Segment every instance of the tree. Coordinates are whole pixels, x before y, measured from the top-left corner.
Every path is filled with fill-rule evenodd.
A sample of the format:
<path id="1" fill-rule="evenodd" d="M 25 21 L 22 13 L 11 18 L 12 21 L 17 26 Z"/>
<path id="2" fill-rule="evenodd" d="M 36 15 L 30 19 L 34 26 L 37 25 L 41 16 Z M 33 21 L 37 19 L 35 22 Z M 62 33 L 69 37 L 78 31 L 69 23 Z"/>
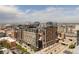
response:
<path id="1" fill-rule="evenodd" d="M 40 25 L 40 22 L 36 21 L 37 22 L 34 22 L 33 26 L 36 27 Z"/>
<path id="2" fill-rule="evenodd" d="M 21 50 L 22 53 L 26 53 L 27 51 L 27 49 L 23 48 L 21 45 L 17 44 L 16 47 Z"/>
<path id="3" fill-rule="evenodd" d="M 70 49 L 74 49 L 75 47 L 74 43 L 73 45 L 72 43 L 69 47 Z"/>

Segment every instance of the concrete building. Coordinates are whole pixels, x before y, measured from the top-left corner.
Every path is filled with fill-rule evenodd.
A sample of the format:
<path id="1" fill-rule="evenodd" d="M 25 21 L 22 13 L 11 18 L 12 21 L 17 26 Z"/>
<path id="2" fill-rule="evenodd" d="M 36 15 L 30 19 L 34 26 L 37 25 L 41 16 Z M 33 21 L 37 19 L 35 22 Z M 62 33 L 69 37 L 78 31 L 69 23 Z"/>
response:
<path id="1" fill-rule="evenodd" d="M 77 43 L 77 34 L 76 25 L 78 24 L 70 24 L 72 23 L 68 24 L 67 23 L 65 24 L 59 24 L 58 27 L 58 31 L 59 35 L 58 33 L 58 39 L 61 39 L 62 41 L 66 40 L 75 41 L 73 42 Z M 62 31 L 61 32 L 61 30 L 62 30 Z"/>
<path id="2" fill-rule="evenodd" d="M 47 24 L 43 24 L 39 25 L 39 26 L 35 28 L 36 27 L 29 28 L 23 31 L 23 39 L 22 40 L 27 43 L 37 48 L 41 49 L 49 46 L 55 43 L 56 43 L 57 35 L 57 25 L 56 24 L 52 24 L 52 26 L 50 26 Z"/>
<path id="3" fill-rule="evenodd" d="M 0 37 L 5 37 L 6 35 L 5 31 L 4 30 L 0 30 Z"/>
<path id="4" fill-rule="evenodd" d="M 27 30 L 23 30 L 22 34 L 23 32 L 22 36 L 23 38 L 21 39 L 29 45 L 31 45 L 37 48 L 37 37 L 36 28 L 31 28 Z"/>
<path id="5" fill-rule="evenodd" d="M 55 43 L 56 43 L 57 35 L 57 29 L 56 25 L 52 26 L 51 27 L 49 26 L 45 27 L 43 33 L 43 42 L 42 40 L 43 44 L 43 48 L 47 47 Z"/>
<path id="6" fill-rule="evenodd" d="M 79 25 L 76 25 L 76 29 L 77 37 L 77 47 L 79 44 Z"/>
<path id="7" fill-rule="evenodd" d="M 16 31 L 15 29 L 9 29 L 11 30 L 6 29 L 5 32 L 6 30 L 6 36 L 14 38 L 16 38 L 16 34 L 17 36 Z"/>
<path id="8" fill-rule="evenodd" d="M 16 29 L 16 37 L 17 41 L 21 41 L 23 38 L 22 39 L 23 33 L 22 35 L 23 31 L 22 29 L 18 29 L 17 31 Z"/>
<path id="9" fill-rule="evenodd" d="M 16 48 L 16 40 L 9 37 L 4 37 L 0 38 L 0 43 L 4 45 L 7 45 L 5 46 L 9 48 L 13 49 L 11 48 Z"/>

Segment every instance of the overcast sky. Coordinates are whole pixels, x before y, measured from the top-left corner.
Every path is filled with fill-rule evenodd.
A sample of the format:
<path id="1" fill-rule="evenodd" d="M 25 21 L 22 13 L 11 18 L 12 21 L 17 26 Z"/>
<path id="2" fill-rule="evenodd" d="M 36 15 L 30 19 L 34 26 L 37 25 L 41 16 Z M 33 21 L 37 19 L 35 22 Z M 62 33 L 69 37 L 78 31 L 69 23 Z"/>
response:
<path id="1" fill-rule="evenodd" d="M 9 22 L 10 23 L 21 22 L 19 23 L 23 22 L 32 21 L 30 22 L 34 21 L 32 22 L 36 21 L 45 22 L 49 21 L 58 22 L 77 22 L 78 24 L 79 20 L 79 6 L 74 5 L 76 6 L 73 5 L 69 6 L 68 5 L 64 6 L 66 5 L 61 6 L 53 5 L 42 5 L 44 6 L 40 5 L 19 5 L 15 6 L 17 5 L 11 6 L 13 5 L 2 6 L 1 4 L 0 9 L 0 23 L 6 23 Z"/>

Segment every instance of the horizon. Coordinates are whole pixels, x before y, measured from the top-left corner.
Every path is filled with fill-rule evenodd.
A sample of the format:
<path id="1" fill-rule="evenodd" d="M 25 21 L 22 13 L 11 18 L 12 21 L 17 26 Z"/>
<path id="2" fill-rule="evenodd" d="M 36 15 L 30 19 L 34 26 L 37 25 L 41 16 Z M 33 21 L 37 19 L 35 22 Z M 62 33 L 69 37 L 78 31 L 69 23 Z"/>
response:
<path id="1" fill-rule="evenodd" d="M 79 19 L 78 21 L 79 17 L 79 5 L 0 5 L 0 23 L 18 23 L 33 22 L 37 21 L 42 22 L 46 22 L 50 21 L 60 23 L 65 23 L 63 22 L 68 23 L 79 23 Z"/>

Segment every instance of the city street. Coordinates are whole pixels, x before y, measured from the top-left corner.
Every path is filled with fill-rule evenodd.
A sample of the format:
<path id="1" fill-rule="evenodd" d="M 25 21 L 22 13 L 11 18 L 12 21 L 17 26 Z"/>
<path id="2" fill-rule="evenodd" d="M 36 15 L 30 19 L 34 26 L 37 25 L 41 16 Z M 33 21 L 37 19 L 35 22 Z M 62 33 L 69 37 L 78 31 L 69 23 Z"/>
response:
<path id="1" fill-rule="evenodd" d="M 58 43 L 56 43 L 52 45 L 49 47 L 45 48 L 40 51 L 36 52 L 36 54 L 41 54 L 39 53 L 44 54 L 46 54 L 44 53 L 49 54 L 59 54 L 57 53 L 61 54 L 66 50 L 70 49 L 69 48 L 69 46 L 70 44 L 76 42 L 74 41 L 70 41 L 67 39 L 65 39 L 64 43 L 69 44 L 67 46 L 65 45 L 60 44 L 63 42 L 61 41 Z M 72 51 L 72 50 L 71 49 L 71 51 Z"/>
<path id="2" fill-rule="evenodd" d="M 24 48 L 28 50 L 26 51 L 33 54 L 34 53 L 33 49 L 30 48 L 30 47 L 23 43 L 21 44 L 17 42 L 16 43 L 20 45 Z"/>

